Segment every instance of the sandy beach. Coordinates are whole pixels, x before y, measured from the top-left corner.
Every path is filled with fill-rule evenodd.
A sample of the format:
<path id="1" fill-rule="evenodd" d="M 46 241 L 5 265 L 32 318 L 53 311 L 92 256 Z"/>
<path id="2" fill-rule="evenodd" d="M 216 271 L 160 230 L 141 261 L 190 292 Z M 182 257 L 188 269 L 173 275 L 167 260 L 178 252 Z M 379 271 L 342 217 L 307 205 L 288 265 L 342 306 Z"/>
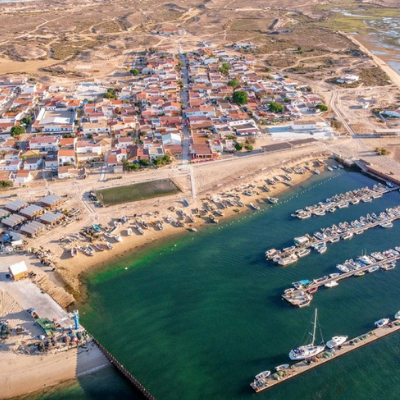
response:
<path id="1" fill-rule="evenodd" d="M 101 210 L 98 220 L 105 224 L 107 219 L 118 218 L 122 214 L 126 215 L 131 221 L 122 226 L 118 232 L 124 241 L 119 243 L 109 239 L 113 246 L 112 250 L 108 251 L 96 252 L 94 257 L 89 257 L 79 252 L 76 257 L 71 258 L 68 252 L 63 252 L 58 263 L 57 272 L 72 290 L 75 296 L 82 300 L 81 274 L 90 269 L 104 266 L 130 253 L 150 244 L 183 234 L 197 234 L 194 232 L 187 232 L 188 228 L 201 229 L 204 225 L 209 224 L 209 212 L 198 217 L 193 224 L 187 219 L 181 220 L 186 223 L 186 227 L 176 227 L 166 222 L 165 218 L 170 215 L 179 220 L 177 211 L 183 210 L 187 213 L 195 209 L 202 210 L 206 202 L 215 206 L 210 198 L 223 198 L 239 195 L 245 207 L 230 207 L 223 209 L 224 216 L 216 216 L 219 221 L 247 212 L 253 212 L 249 204 L 253 203 L 257 205 L 266 204 L 266 196 L 275 196 L 291 188 L 281 181 L 271 188 L 271 192 L 267 193 L 261 187 L 266 184 L 266 179 L 285 174 L 281 166 L 300 166 L 304 167 L 306 163 L 310 163 L 310 170 L 315 169 L 311 162 L 320 159 L 326 159 L 329 153 L 324 152 L 320 147 L 313 151 L 300 149 L 294 157 L 272 165 L 271 161 L 282 159 L 282 155 L 270 155 L 268 162 L 263 167 L 263 162 L 267 156 L 263 156 L 240 160 L 236 166 L 227 163 L 227 168 L 219 164 L 202 165 L 194 168 L 197 195 L 196 199 L 190 199 L 190 194 L 186 192 L 176 196 L 138 202 L 123 208 L 116 206 Z M 142 236 L 132 227 L 132 223 L 135 219 L 134 215 L 142 215 L 150 226 Z M 295 185 L 305 181 L 314 173 L 307 169 L 304 174 L 291 174 L 291 183 Z M 150 222 L 160 220 L 164 221 L 163 230 L 156 229 Z M 250 184 L 253 188 L 254 194 L 249 196 L 242 193 Z M 190 200 L 190 207 L 184 209 L 182 202 L 183 197 Z M 51 245 L 52 251 L 60 253 L 60 246 Z M 133 228 L 133 236 L 127 236 L 127 227 Z M 175 207 L 175 211 L 170 211 L 171 207 Z M 325 167 L 318 167 L 322 172 Z M 143 217 L 138 217 L 139 222 Z"/>

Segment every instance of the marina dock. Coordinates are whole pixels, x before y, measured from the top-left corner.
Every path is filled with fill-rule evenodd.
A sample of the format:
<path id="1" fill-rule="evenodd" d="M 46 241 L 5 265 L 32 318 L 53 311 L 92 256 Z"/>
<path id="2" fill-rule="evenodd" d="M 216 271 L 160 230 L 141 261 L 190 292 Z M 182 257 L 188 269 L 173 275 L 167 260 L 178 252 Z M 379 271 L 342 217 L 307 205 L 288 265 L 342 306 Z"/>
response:
<path id="1" fill-rule="evenodd" d="M 325 285 L 330 282 L 337 282 L 344 279 L 351 277 L 360 272 L 365 272 L 374 267 L 378 266 L 384 266 L 389 264 L 395 262 L 400 259 L 400 255 L 394 255 L 394 256 L 366 265 L 357 269 L 346 272 L 340 274 L 336 277 L 329 277 L 325 280 L 317 279 L 313 281 L 306 287 L 291 291 L 288 294 L 287 292 L 282 295 L 282 298 L 291 304 L 295 306 L 302 307 L 310 304 L 312 297 L 309 293 L 313 293 L 317 291 L 318 288 Z M 302 301 L 298 301 L 299 297 L 304 296 L 306 291 L 309 299 L 306 304 Z"/>
<path id="2" fill-rule="evenodd" d="M 294 239 L 294 245 L 288 248 L 281 250 L 270 249 L 266 253 L 267 260 L 271 259 L 279 264 L 283 266 L 289 265 L 295 263 L 300 258 L 310 254 L 312 248 L 318 251 L 320 247 L 324 246 L 326 252 L 326 246 L 330 243 L 335 243 L 341 240 L 347 240 L 352 238 L 356 234 L 361 234 L 365 231 L 380 226 L 389 228 L 389 225 L 400 218 L 400 206 L 386 209 L 384 213 L 380 213 L 378 217 L 374 214 L 361 217 L 357 220 L 350 222 L 346 222 L 340 223 L 329 228 L 324 228 L 319 232 L 314 233 L 314 235 L 306 234 L 303 236 Z M 303 255 L 300 253 L 305 250 L 311 250 Z M 322 254 L 321 249 L 319 252 Z"/>
<path id="3" fill-rule="evenodd" d="M 269 376 L 270 377 L 263 379 L 265 384 L 256 391 L 259 392 L 268 389 L 306 372 L 327 362 L 357 349 L 400 330 L 400 321 L 395 321 L 388 325 L 375 329 L 357 337 L 347 341 L 345 343 L 334 350 L 327 350 L 312 359 L 301 361 L 282 371 L 282 374 L 274 373 Z"/>

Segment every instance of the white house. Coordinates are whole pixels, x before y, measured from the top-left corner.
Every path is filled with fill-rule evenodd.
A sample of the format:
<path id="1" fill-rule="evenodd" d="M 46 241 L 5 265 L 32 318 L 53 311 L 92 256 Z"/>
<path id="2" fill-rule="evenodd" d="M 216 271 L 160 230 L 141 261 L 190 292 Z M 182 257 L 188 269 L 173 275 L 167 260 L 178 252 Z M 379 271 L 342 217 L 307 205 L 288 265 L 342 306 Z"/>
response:
<path id="1" fill-rule="evenodd" d="M 21 171 L 17 171 L 13 176 L 13 179 L 14 183 L 18 183 L 23 184 L 28 182 L 33 179 L 30 171 L 23 170 L 19 170 Z"/>
<path id="2" fill-rule="evenodd" d="M 40 137 L 35 137 L 30 140 L 29 143 L 29 147 L 31 150 L 50 151 L 57 151 L 59 147 L 58 145 L 59 139 L 59 137 L 55 136 L 38 136 Z"/>
<path id="3" fill-rule="evenodd" d="M 38 170 L 41 167 L 43 160 L 42 158 L 29 158 L 24 161 L 24 164 L 23 169 L 26 171 Z"/>
<path id="4" fill-rule="evenodd" d="M 60 149 L 58 152 L 57 158 L 57 162 L 58 166 L 71 165 L 77 166 L 76 165 L 76 158 L 75 151 L 72 149 Z"/>
<path id="5" fill-rule="evenodd" d="M 318 123 L 314 120 L 295 120 L 297 121 L 292 121 L 290 126 L 292 130 L 296 132 L 307 131 L 313 131 L 317 129 L 320 129 L 317 124 Z"/>
<path id="6" fill-rule="evenodd" d="M 117 149 L 125 149 L 129 146 L 132 146 L 133 144 L 132 138 L 130 137 L 119 137 L 116 142 L 115 147 Z"/>
<path id="7" fill-rule="evenodd" d="M 181 145 L 181 135 L 173 133 L 169 133 L 162 136 L 162 141 L 163 145 Z"/>

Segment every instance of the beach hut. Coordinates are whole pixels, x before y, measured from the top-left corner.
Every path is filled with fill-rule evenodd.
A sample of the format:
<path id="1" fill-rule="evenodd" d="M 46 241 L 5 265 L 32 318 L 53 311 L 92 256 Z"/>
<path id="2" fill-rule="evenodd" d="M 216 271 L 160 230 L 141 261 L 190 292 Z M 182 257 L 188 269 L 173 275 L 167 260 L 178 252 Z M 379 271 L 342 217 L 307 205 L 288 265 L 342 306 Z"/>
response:
<path id="1" fill-rule="evenodd" d="M 27 219 L 24 217 L 19 215 L 13 214 L 8 217 L 4 218 L 1 222 L 6 226 L 13 228 L 18 225 L 25 221 Z"/>
<path id="2" fill-rule="evenodd" d="M 25 202 L 20 200 L 15 200 L 14 202 L 8 203 L 4 206 L 5 209 L 10 211 L 13 212 L 17 212 L 24 208 L 28 206 L 28 203 Z"/>
<path id="3" fill-rule="evenodd" d="M 41 204 L 46 208 L 51 208 L 49 209 L 56 207 L 60 204 L 61 204 L 63 200 L 62 197 L 54 195 L 48 195 L 41 199 Z"/>
<path id="4" fill-rule="evenodd" d="M 20 232 L 25 234 L 30 237 L 34 237 L 36 236 L 43 231 L 46 227 L 44 224 L 34 221 L 30 222 L 29 222 L 23 226 L 20 230 Z"/>
<path id="5" fill-rule="evenodd" d="M 65 215 L 61 213 L 59 213 L 47 212 L 46 214 L 42 215 L 39 219 L 43 224 L 50 225 L 54 225 L 58 222 L 65 218 Z"/>
<path id="6" fill-rule="evenodd" d="M 45 211 L 42 207 L 32 204 L 27 207 L 22 209 L 19 213 L 21 215 L 29 219 L 32 219 L 36 217 L 45 213 Z"/>
<path id="7" fill-rule="evenodd" d="M 28 272 L 28 269 L 24 261 L 21 261 L 17 263 L 10 266 L 8 270 L 9 270 L 11 277 L 15 280 L 17 280 L 25 278 Z"/>

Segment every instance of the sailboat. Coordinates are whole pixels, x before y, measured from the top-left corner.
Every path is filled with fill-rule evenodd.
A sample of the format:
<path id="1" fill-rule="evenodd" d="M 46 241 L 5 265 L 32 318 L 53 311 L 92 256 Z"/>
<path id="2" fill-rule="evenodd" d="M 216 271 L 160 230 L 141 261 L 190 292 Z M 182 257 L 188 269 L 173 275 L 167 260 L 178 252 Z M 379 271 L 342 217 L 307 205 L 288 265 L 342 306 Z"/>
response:
<path id="1" fill-rule="evenodd" d="M 315 309 L 315 313 L 313 326 L 312 339 L 311 343 L 296 348 L 291 350 L 289 354 L 290 359 L 297 361 L 306 359 L 315 356 L 323 351 L 324 351 L 325 346 L 323 345 L 316 346 L 314 345 L 316 333 L 317 317 L 317 309 Z"/>

